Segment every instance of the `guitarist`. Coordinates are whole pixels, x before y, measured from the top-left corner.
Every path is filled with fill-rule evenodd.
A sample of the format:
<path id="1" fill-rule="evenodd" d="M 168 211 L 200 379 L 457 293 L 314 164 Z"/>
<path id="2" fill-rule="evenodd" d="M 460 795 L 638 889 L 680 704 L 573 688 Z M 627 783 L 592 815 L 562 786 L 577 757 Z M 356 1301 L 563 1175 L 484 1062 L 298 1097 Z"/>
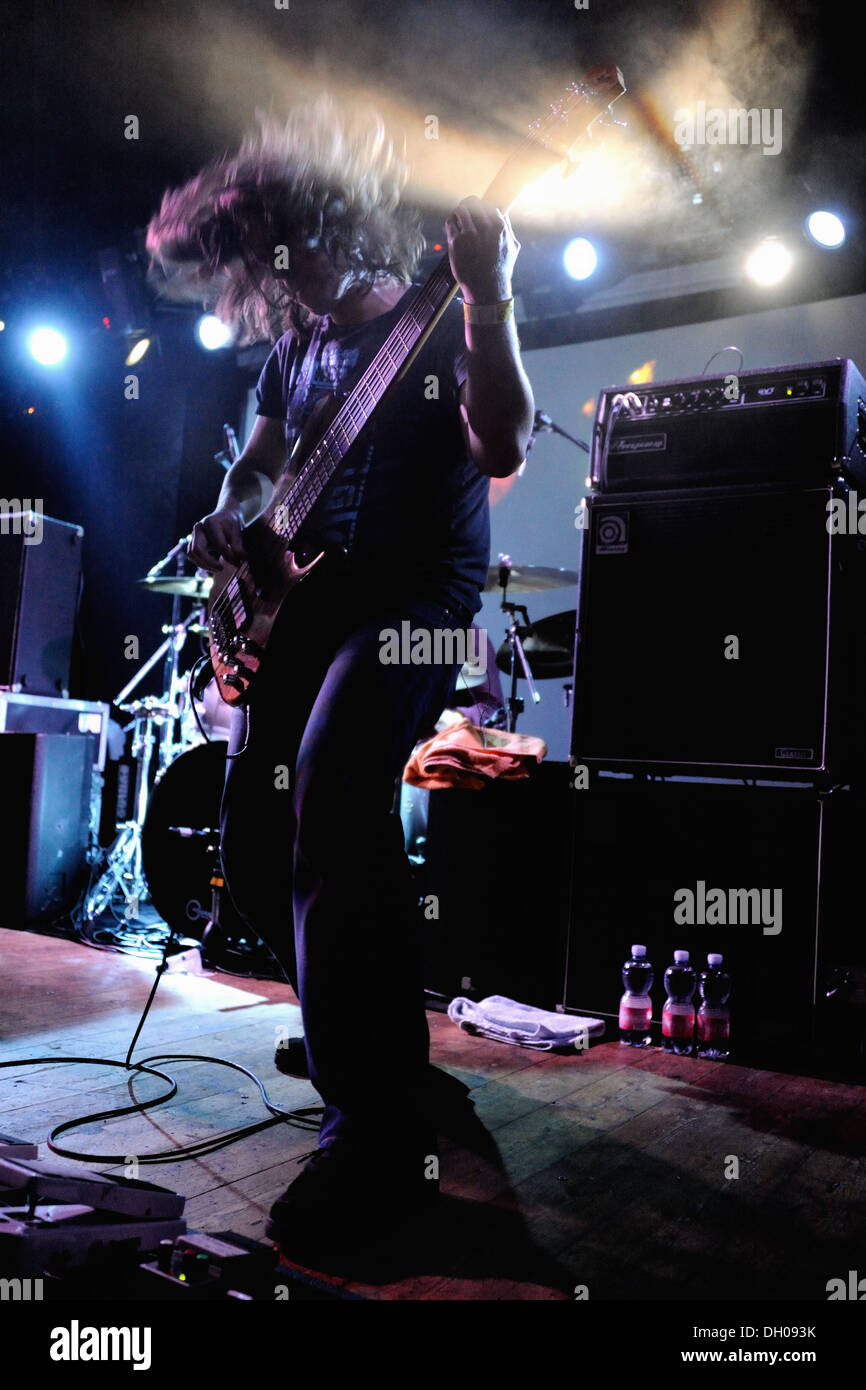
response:
<path id="1" fill-rule="evenodd" d="M 303 539 L 327 554 L 281 608 L 246 710 L 234 710 L 221 824 L 225 876 L 236 907 L 280 959 L 301 1000 L 308 1074 L 325 1104 L 318 1149 L 272 1210 L 268 1232 L 288 1254 L 346 1249 L 400 1223 L 436 1194 L 438 1166 L 429 1102 L 429 1038 L 423 999 L 418 924 L 399 818 L 393 810 L 395 785 L 417 739 L 452 701 L 459 665 L 383 664 L 383 629 L 467 629 L 478 608 L 489 559 L 488 479 L 511 475 L 524 459 L 535 411 L 514 325 L 511 276 L 519 248 L 506 213 L 475 197 L 464 199 L 445 222 L 449 260 L 463 303 L 453 300 L 403 379 L 386 396 L 306 523 Z M 411 281 L 423 245 L 419 220 L 399 198 L 406 171 L 378 124 L 353 123 L 323 99 L 280 123 L 265 117 L 234 158 L 211 165 L 182 189 L 168 192 L 148 231 L 148 247 L 167 279 L 168 293 L 210 299 L 243 342 L 281 332 L 260 374 L 256 423 L 244 450 L 227 473 L 215 509 L 194 526 L 189 555 L 208 571 L 245 560 L 245 528 L 266 506 L 300 428 L 313 426 L 324 395 L 350 386 L 374 356 L 412 298 Z"/>

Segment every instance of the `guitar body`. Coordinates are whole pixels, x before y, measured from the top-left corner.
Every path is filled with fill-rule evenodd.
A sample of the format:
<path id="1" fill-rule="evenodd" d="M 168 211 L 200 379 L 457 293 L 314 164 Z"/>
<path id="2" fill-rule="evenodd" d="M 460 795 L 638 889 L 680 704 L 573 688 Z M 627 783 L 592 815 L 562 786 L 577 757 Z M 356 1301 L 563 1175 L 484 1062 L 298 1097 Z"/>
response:
<path id="1" fill-rule="evenodd" d="M 292 592 L 322 559 L 325 553 L 290 549 L 269 524 L 273 514 L 273 499 L 261 516 L 244 528 L 243 537 L 247 561 L 238 567 L 225 563 L 214 575 L 208 606 L 210 656 L 220 696 L 225 703 L 236 708 L 245 704 L 267 646 L 279 611 Z M 340 401 L 331 394 L 317 404 L 295 444 L 287 466 L 288 476 L 300 475 L 312 446 L 339 410 Z"/>
<path id="2" fill-rule="evenodd" d="M 208 611 L 210 634 L 209 642 L 211 659 L 221 699 L 231 706 L 241 706 L 247 702 L 250 688 L 266 650 L 277 615 L 284 601 L 321 558 L 321 554 L 305 565 L 299 565 L 293 552 L 285 550 L 277 564 L 271 566 L 270 579 L 266 589 L 257 588 L 250 572 L 226 564 L 214 576 Z M 227 629 L 221 617 L 227 605 L 234 619 L 237 635 Z"/>

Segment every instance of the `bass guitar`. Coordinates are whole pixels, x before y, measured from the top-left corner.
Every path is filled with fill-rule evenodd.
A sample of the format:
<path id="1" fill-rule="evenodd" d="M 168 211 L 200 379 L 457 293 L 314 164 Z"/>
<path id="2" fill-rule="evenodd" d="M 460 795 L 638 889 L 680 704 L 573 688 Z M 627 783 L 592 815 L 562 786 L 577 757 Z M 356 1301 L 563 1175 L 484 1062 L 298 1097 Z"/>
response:
<path id="1" fill-rule="evenodd" d="M 247 704 L 279 610 L 293 590 L 321 560 L 325 552 L 311 554 L 298 550 L 298 537 L 313 508 L 335 481 L 344 460 L 387 393 L 401 380 L 457 290 L 447 253 L 412 295 L 400 319 L 350 392 L 323 400 L 300 435 L 266 509 L 243 531 L 247 559 L 237 567 L 225 562 L 213 578 L 208 608 L 210 658 L 221 699 L 230 706 Z M 591 128 L 625 91 L 622 74 L 614 64 L 591 67 L 582 82 L 572 84 L 561 99 L 529 127 L 526 137 L 503 165 L 484 197 L 506 210 L 527 182 L 544 170 L 573 157 L 573 149 L 590 136 Z"/>

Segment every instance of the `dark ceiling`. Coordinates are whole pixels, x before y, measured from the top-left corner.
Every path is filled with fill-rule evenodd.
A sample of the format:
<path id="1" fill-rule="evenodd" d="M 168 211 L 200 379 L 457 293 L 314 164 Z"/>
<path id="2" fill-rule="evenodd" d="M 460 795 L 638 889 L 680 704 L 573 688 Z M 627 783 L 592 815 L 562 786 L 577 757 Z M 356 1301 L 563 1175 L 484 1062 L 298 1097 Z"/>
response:
<path id="1" fill-rule="evenodd" d="M 233 147 L 259 107 L 282 110 L 320 86 L 382 100 L 402 113 L 412 151 L 427 112 L 485 148 L 496 146 L 591 62 L 616 62 L 624 72 L 629 92 L 615 111 L 629 126 L 607 137 L 627 146 L 635 193 L 601 230 L 613 246 L 607 278 L 719 255 L 765 229 L 795 227 L 808 207 L 826 203 L 845 212 L 850 230 L 847 248 L 809 281 L 812 294 L 863 289 L 862 64 L 850 20 L 809 0 L 709 3 L 693 0 L 592 0 L 584 10 L 569 0 L 292 0 L 282 9 L 272 0 L 37 0 L 26 0 L 9 19 L 4 77 L 6 121 L 0 308 L 61 282 L 73 296 L 96 306 L 101 292 L 96 254 L 108 245 L 130 250 L 167 185 L 182 181 L 210 156 Z M 695 149 L 685 161 L 671 139 L 671 110 L 704 92 L 728 91 L 739 105 L 784 110 L 785 139 L 779 156 L 764 158 L 760 150 Z M 551 252 L 567 233 L 595 226 L 592 206 L 556 225 L 519 227 L 525 248 L 518 278 L 528 304 L 548 302 L 562 271 Z M 433 239 L 449 204 L 465 194 L 466 166 L 458 147 L 435 189 L 420 189 Z M 124 139 L 124 119 L 132 113 L 139 119 L 139 139 Z M 589 290 L 563 285 L 572 301 Z"/>

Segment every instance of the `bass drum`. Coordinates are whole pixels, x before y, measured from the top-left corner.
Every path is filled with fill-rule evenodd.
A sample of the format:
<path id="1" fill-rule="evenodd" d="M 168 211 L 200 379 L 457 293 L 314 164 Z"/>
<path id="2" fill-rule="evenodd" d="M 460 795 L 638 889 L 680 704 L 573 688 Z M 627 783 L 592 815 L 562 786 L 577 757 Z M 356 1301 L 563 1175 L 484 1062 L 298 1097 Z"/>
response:
<path id="1" fill-rule="evenodd" d="M 142 861 L 153 904 L 164 920 L 180 935 L 201 938 L 212 915 L 213 878 L 221 880 L 219 854 L 219 816 L 226 765 L 226 742 L 220 741 L 195 747 L 179 755 L 165 770 L 151 794 L 142 833 Z M 245 929 L 224 889 L 220 896 L 220 917 L 222 925 L 232 932 Z"/>

